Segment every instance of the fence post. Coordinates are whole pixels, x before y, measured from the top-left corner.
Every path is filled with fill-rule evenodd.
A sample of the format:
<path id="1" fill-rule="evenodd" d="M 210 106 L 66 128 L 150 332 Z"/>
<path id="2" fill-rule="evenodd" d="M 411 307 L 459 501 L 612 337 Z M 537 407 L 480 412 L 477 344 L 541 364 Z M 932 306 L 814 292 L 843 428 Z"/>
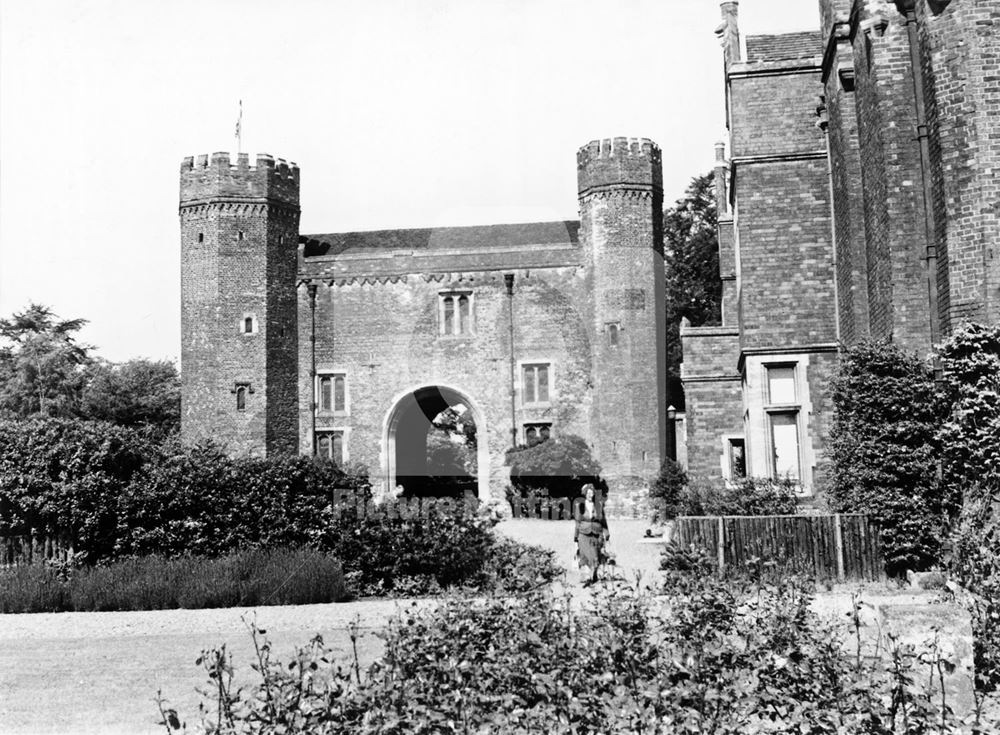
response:
<path id="1" fill-rule="evenodd" d="M 838 581 L 842 583 L 845 579 L 844 556 L 841 516 L 838 512 L 834 517 L 835 543 Z"/>
<path id="2" fill-rule="evenodd" d="M 720 515 L 718 518 L 718 559 L 719 569 L 722 570 L 725 566 L 724 528 L 724 518 Z"/>

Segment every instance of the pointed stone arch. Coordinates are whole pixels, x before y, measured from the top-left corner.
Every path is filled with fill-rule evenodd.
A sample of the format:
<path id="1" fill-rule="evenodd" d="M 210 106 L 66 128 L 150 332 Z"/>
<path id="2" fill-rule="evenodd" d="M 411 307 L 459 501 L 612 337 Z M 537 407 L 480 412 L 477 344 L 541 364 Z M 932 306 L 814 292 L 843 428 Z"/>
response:
<path id="1" fill-rule="evenodd" d="M 477 497 L 485 502 L 489 497 L 490 463 L 488 428 L 483 410 L 466 390 L 441 383 L 428 383 L 419 385 L 395 395 L 383 423 L 381 461 L 383 475 L 386 489 L 396 488 L 398 476 L 404 473 L 418 473 L 420 460 L 415 457 L 415 448 L 425 452 L 427 433 L 425 428 L 422 437 L 406 436 L 414 430 L 414 417 L 424 416 L 428 428 L 431 420 L 442 410 L 457 403 L 465 404 L 471 413 L 477 432 Z M 407 466 L 407 451 L 411 463 Z"/>

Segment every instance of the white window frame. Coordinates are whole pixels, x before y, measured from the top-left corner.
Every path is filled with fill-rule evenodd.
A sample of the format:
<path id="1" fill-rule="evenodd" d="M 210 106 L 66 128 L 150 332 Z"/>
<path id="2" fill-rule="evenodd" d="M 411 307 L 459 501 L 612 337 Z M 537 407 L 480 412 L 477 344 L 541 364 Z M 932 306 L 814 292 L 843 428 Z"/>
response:
<path id="1" fill-rule="evenodd" d="M 475 296 L 474 291 L 467 289 L 457 289 L 438 292 L 438 332 L 440 336 L 454 338 L 467 338 L 476 335 Z M 452 329 L 449 333 L 445 331 L 446 322 L 445 317 L 445 303 L 448 298 L 453 299 L 454 307 Z M 460 297 L 467 297 L 469 305 L 468 311 L 467 330 L 463 332 L 459 301 Z"/>
<path id="2" fill-rule="evenodd" d="M 763 378 L 762 382 L 763 396 L 763 407 L 765 422 L 765 440 L 767 452 L 768 473 L 771 479 L 779 481 L 787 478 L 778 474 L 776 450 L 774 439 L 774 430 L 773 417 L 779 415 L 794 416 L 797 476 L 793 478 L 788 476 L 799 488 L 803 487 L 804 462 L 803 453 L 802 399 L 801 372 L 798 362 L 775 360 L 762 362 Z M 771 403 L 771 392 L 770 369 L 791 368 L 793 385 L 795 393 L 793 402 Z"/>

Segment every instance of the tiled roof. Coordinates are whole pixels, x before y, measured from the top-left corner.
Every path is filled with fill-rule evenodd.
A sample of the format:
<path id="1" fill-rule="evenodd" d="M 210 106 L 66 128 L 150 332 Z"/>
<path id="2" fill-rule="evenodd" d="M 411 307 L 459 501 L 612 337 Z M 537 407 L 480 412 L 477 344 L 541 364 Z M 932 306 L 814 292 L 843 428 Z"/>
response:
<path id="1" fill-rule="evenodd" d="M 479 226 L 390 230 L 304 235 L 300 235 L 299 241 L 304 244 L 304 257 L 337 255 L 345 252 L 388 251 L 455 250 L 478 251 L 533 245 L 577 245 L 580 222 L 576 221 L 545 222 Z"/>
<path id="2" fill-rule="evenodd" d="M 806 31 L 785 34 L 748 36 L 746 40 L 746 59 L 747 63 L 790 60 L 815 57 L 823 53 L 821 34 L 817 31 Z"/>

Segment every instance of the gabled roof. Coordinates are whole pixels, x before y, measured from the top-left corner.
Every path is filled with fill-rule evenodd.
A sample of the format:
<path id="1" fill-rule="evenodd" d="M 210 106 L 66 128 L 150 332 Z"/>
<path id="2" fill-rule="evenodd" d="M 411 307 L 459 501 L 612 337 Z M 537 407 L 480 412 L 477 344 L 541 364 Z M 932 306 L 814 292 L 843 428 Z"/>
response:
<path id="1" fill-rule="evenodd" d="M 579 221 L 542 222 L 478 226 L 387 230 L 305 235 L 300 235 L 299 242 L 304 244 L 304 257 L 335 256 L 345 252 L 454 250 L 479 251 L 527 246 L 578 245 Z"/>
<path id="2" fill-rule="evenodd" d="M 746 40 L 746 62 L 750 63 L 804 59 L 822 55 L 823 49 L 821 34 L 817 31 L 805 31 L 782 34 L 748 36 Z"/>

